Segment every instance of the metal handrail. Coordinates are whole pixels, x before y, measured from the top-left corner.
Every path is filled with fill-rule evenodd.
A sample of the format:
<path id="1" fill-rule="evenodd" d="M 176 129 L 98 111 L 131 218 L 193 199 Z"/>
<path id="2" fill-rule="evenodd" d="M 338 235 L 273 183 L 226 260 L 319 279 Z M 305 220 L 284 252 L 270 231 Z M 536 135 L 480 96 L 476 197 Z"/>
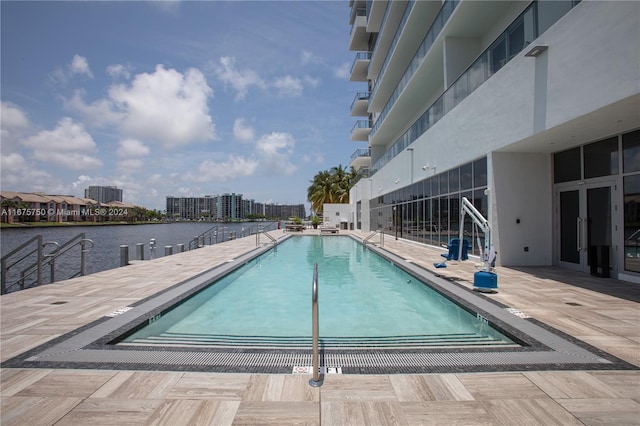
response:
<path id="1" fill-rule="evenodd" d="M 380 236 L 380 246 L 383 247 L 384 245 L 384 233 L 380 230 L 376 230 L 378 231 L 375 231 L 364 239 L 363 242 L 363 244 L 366 248 L 366 244 L 377 234 L 381 235 Z"/>
<path id="2" fill-rule="evenodd" d="M 188 250 L 190 250 L 202 247 L 205 245 L 205 237 L 209 235 L 209 245 L 213 244 L 211 239 L 212 235 L 215 235 L 216 241 L 217 244 L 217 232 L 220 225 L 216 225 L 190 240 L 188 246 Z"/>
<path id="3" fill-rule="evenodd" d="M 49 283 L 55 282 L 55 263 L 56 259 L 77 245 L 81 245 L 80 261 L 81 263 L 79 272 L 70 277 L 83 276 L 86 274 L 85 267 L 86 253 L 90 251 L 95 246 L 92 240 L 85 238 L 85 233 L 80 233 L 62 245 L 54 241 L 42 242 L 42 235 L 38 235 L 6 255 L 2 257 L 2 281 L 0 289 L 0 294 L 6 294 L 11 287 L 20 284 L 20 289 L 25 289 L 25 280 L 30 276 L 37 273 L 36 287 L 42 285 L 42 271 L 45 266 L 50 266 L 50 272 Z M 35 262 L 22 269 L 20 273 L 20 278 L 10 283 L 6 282 L 7 274 L 8 270 L 31 255 L 37 251 L 37 258 Z M 37 240 L 37 247 L 25 255 L 18 259 L 7 265 L 7 261 L 9 257 L 26 247 Z M 48 253 L 44 254 L 44 248 L 48 245 L 55 245 L 56 249 Z M 91 243 L 91 249 L 86 248 L 87 242 Z"/>
<path id="4" fill-rule="evenodd" d="M 313 352 L 312 361 L 313 377 L 309 382 L 310 385 L 314 387 L 318 387 L 322 385 L 322 380 L 319 373 L 319 341 L 318 296 L 318 264 L 315 262 L 312 286 L 312 338 Z"/>
<path id="5" fill-rule="evenodd" d="M 260 235 L 262 234 L 266 236 L 273 242 L 274 246 L 277 246 L 278 243 L 276 239 L 269 234 L 264 231 L 265 230 L 261 230 L 256 233 L 256 246 L 259 246 L 260 244 Z"/>

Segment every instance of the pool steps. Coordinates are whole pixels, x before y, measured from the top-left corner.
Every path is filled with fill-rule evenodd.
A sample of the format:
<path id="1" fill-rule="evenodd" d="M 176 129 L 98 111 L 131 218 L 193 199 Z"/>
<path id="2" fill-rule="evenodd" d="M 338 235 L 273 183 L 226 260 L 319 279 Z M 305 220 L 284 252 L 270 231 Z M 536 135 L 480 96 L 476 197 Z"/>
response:
<path id="1" fill-rule="evenodd" d="M 385 336 L 372 338 L 362 337 L 322 337 L 320 343 L 323 348 L 359 349 L 374 348 L 406 348 L 471 347 L 475 346 L 490 347 L 517 347 L 518 345 L 486 335 L 468 333 L 462 334 L 395 336 Z M 129 342 L 122 342 L 117 345 L 124 346 L 184 347 L 228 347 L 261 348 L 309 349 L 312 342 L 309 336 L 291 337 L 271 336 L 265 337 L 261 336 L 205 335 L 199 334 L 163 333 L 158 336 L 151 336 L 147 338 L 139 338 Z"/>

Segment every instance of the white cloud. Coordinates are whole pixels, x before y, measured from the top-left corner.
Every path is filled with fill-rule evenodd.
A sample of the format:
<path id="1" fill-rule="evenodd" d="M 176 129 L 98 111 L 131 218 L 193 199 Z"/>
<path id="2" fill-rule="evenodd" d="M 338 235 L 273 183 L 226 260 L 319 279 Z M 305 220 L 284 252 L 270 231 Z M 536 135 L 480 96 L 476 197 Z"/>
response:
<path id="1" fill-rule="evenodd" d="M 249 142 L 253 141 L 254 137 L 254 129 L 250 126 L 245 125 L 243 118 L 237 118 L 234 122 L 233 131 L 235 139 L 242 142 Z"/>
<path id="2" fill-rule="evenodd" d="M 3 189 L 7 189 L 11 188 L 19 190 L 25 190 L 25 183 L 30 188 L 41 188 L 50 182 L 51 176 L 47 173 L 28 163 L 23 156 L 17 153 L 13 153 L 8 155 L 0 155 L 0 178 L 2 182 Z"/>
<path id="3" fill-rule="evenodd" d="M 80 89 L 75 91 L 72 99 L 63 99 L 65 107 L 76 111 L 80 113 L 85 121 L 91 126 L 102 127 L 107 125 L 118 124 L 124 117 L 124 113 L 115 110 L 112 102 L 107 99 L 100 99 L 90 104 L 85 103 L 84 98 L 86 92 Z"/>
<path id="4" fill-rule="evenodd" d="M 2 149 L 3 152 L 14 151 L 18 146 L 20 137 L 21 137 L 29 130 L 30 126 L 29 120 L 25 112 L 19 107 L 13 103 L 2 101 L 0 104 L 0 137 Z"/>
<path id="5" fill-rule="evenodd" d="M 348 62 L 346 62 L 335 68 L 334 69 L 334 76 L 339 79 L 348 79 L 350 78 L 350 74 L 351 66 Z"/>
<path id="6" fill-rule="evenodd" d="M 117 166 L 118 170 L 122 172 L 129 173 L 135 172 L 143 169 L 144 165 L 145 165 L 144 161 L 138 158 L 129 158 L 127 159 L 122 159 L 118 161 Z"/>
<path id="7" fill-rule="evenodd" d="M 289 157 L 293 152 L 295 145 L 295 141 L 292 135 L 288 133 L 272 132 L 272 133 L 261 137 L 256 144 L 256 152 L 265 174 L 270 175 L 290 175 L 296 171 L 297 167 L 291 163 Z"/>
<path id="8" fill-rule="evenodd" d="M 94 78 L 94 77 L 89 67 L 86 57 L 81 56 L 77 54 L 73 58 L 71 63 L 69 67 L 71 74 L 84 75 L 90 78 Z"/>
<path id="9" fill-rule="evenodd" d="M 187 174 L 184 179 L 198 182 L 222 182 L 244 176 L 250 176 L 254 174 L 258 164 L 256 160 L 239 156 L 230 155 L 227 161 L 221 162 L 216 162 L 209 160 L 203 161 L 198 167 L 198 171 L 197 175 Z"/>
<path id="10" fill-rule="evenodd" d="M 320 83 L 321 82 L 320 78 L 315 78 L 308 75 L 305 75 L 304 78 L 304 82 L 308 85 L 312 87 L 317 87 Z"/>
<path id="11" fill-rule="evenodd" d="M 65 117 L 59 121 L 58 126 L 53 130 L 44 130 L 35 135 L 24 140 L 22 144 L 32 150 L 32 155 L 34 159 L 44 162 L 53 164 L 74 170 L 85 170 L 94 169 L 102 166 L 102 162 L 98 159 L 89 155 L 96 152 L 96 145 L 91 136 L 85 130 L 83 125 L 74 123 L 71 118 Z"/>
<path id="12" fill-rule="evenodd" d="M 113 65 L 109 65 L 106 70 L 107 75 L 114 79 L 123 78 L 128 80 L 131 76 L 131 67 L 127 65 L 119 64 L 115 64 Z"/>
<path id="13" fill-rule="evenodd" d="M 122 113 L 121 128 L 126 133 L 135 137 L 157 141 L 166 147 L 176 147 L 199 141 L 209 141 L 216 138 L 214 125 L 209 114 L 207 101 L 213 94 L 202 73 L 198 69 L 190 68 L 183 74 L 173 69 L 165 69 L 162 65 L 158 65 L 153 73 L 143 73 L 136 75 L 130 85 L 113 85 L 109 91 L 109 97 L 116 110 Z"/>
<path id="14" fill-rule="evenodd" d="M 303 91 L 303 85 L 300 79 L 288 75 L 283 77 L 278 78 L 274 81 L 273 86 L 277 88 L 280 96 L 289 96 L 294 97 L 301 96 Z"/>
<path id="15" fill-rule="evenodd" d="M 233 57 L 221 57 L 219 61 L 221 66 L 215 66 L 215 71 L 219 80 L 220 79 L 226 86 L 231 86 L 236 92 L 236 100 L 243 100 L 248 93 L 250 87 L 254 86 L 265 89 L 267 85 L 259 75 L 254 70 L 240 70 L 236 69 L 235 64 L 236 59 Z"/>
<path id="16" fill-rule="evenodd" d="M 94 183 L 94 179 L 89 176 L 85 175 L 80 175 L 75 182 L 72 183 L 71 186 L 74 189 L 82 190 Z"/>
<path id="17" fill-rule="evenodd" d="M 138 140 L 134 139 L 126 139 L 119 142 L 119 146 L 117 150 L 117 155 L 120 157 L 139 157 L 149 155 L 150 151 L 149 147 L 148 147 Z"/>
<path id="18" fill-rule="evenodd" d="M 66 86 L 74 75 L 86 76 L 87 77 L 93 79 L 94 77 L 91 71 L 86 57 L 76 54 L 65 68 L 58 67 L 49 74 L 50 80 L 55 84 L 63 86 Z"/>
<path id="19" fill-rule="evenodd" d="M 0 122 L 3 129 L 24 129 L 29 127 L 29 121 L 25 112 L 21 108 L 14 104 L 10 102 L 2 101 L 0 104 Z"/>
<path id="20" fill-rule="evenodd" d="M 135 139 L 126 139 L 119 142 L 119 146 L 116 152 L 119 158 L 117 164 L 117 168 L 120 172 L 125 174 L 139 171 L 143 169 L 145 165 L 145 161 L 139 157 L 147 156 L 150 152 L 150 148 L 145 145 L 141 142 Z"/>
<path id="21" fill-rule="evenodd" d="M 323 62 L 322 59 L 311 52 L 304 50 L 303 51 L 301 55 L 301 61 L 303 65 L 312 64 L 319 64 Z"/>

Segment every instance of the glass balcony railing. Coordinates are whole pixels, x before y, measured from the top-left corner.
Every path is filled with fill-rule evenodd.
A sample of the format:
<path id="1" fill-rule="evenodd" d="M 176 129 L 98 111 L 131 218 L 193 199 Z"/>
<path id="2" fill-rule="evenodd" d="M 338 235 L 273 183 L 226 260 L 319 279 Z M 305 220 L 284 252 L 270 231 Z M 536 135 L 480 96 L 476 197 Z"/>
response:
<path id="1" fill-rule="evenodd" d="M 351 131 L 351 133 L 353 133 L 358 130 L 363 129 L 370 129 L 371 125 L 370 122 L 370 120 L 357 120 Z"/>
<path id="2" fill-rule="evenodd" d="M 368 101 L 370 93 L 368 92 L 357 92 L 352 102 L 350 110 L 351 112 L 355 107 L 357 102 L 362 101 Z"/>
<path id="3" fill-rule="evenodd" d="M 359 22 L 357 18 L 360 17 L 366 17 L 366 9 L 364 8 L 360 8 L 356 10 L 355 18 L 352 26 L 350 31 L 350 35 L 351 35 L 356 27 L 362 26 L 363 23 L 365 27 L 366 25 L 366 19 L 361 23 Z"/>
<path id="4" fill-rule="evenodd" d="M 394 51 L 398 41 L 403 31 L 409 16 L 416 2 L 412 0 L 407 5 L 404 12 L 395 34 L 391 44 L 387 52 L 387 54 L 380 71 L 378 74 L 378 77 L 372 89 L 372 96 L 375 96 L 378 86 L 379 82 L 381 81 L 387 66 Z"/>
<path id="5" fill-rule="evenodd" d="M 371 170 L 372 175 L 399 154 L 486 81 L 554 23 L 571 10 L 581 0 L 559 0 L 552 2 L 534 2 L 520 15 L 509 26 L 424 113 L 420 116 L 404 134 L 372 165 Z M 369 134 L 372 134 L 383 117 L 380 117 Z"/>
<path id="6" fill-rule="evenodd" d="M 370 135 L 374 136 L 380 126 L 406 86 L 409 82 L 424 59 L 460 1 L 458 0 L 449 0 L 442 5 L 440 11 L 408 66 L 393 93 L 382 110 L 373 127 Z M 374 86 L 371 97 L 375 96 L 375 90 L 378 88 Z"/>
<path id="7" fill-rule="evenodd" d="M 356 158 L 363 157 L 370 157 L 371 155 L 371 150 L 368 148 L 359 148 L 351 155 L 350 162 L 353 162 Z"/>
<path id="8" fill-rule="evenodd" d="M 353 63 L 350 70 L 350 74 L 353 74 L 354 69 L 359 61 L 368 60 L 372 59 L 371 58 L 371 52 L 357 52 Z"/>

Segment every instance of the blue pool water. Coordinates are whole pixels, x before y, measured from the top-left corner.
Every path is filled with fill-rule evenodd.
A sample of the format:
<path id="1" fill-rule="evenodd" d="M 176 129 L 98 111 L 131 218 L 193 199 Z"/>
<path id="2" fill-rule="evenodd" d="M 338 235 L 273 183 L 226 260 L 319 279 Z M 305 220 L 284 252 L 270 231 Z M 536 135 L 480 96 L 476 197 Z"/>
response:
<path id="1" fill-rule="evenodd" d="M 247 344 L 261 346 L 294 346 L 298 343 L 307 343 L 311 333 L 311 288 L 314 264 L 318 262 L 320 337 L 325 343 L 345 346 L 390 345 L 429 346 L 506 345 L 514 343 L 473 314 L 460 307 L 398 267 L 348 237 L 295 236 L 255 259 L 164 314 L 125 339 L 124 344 L 198 346 Z"/>

